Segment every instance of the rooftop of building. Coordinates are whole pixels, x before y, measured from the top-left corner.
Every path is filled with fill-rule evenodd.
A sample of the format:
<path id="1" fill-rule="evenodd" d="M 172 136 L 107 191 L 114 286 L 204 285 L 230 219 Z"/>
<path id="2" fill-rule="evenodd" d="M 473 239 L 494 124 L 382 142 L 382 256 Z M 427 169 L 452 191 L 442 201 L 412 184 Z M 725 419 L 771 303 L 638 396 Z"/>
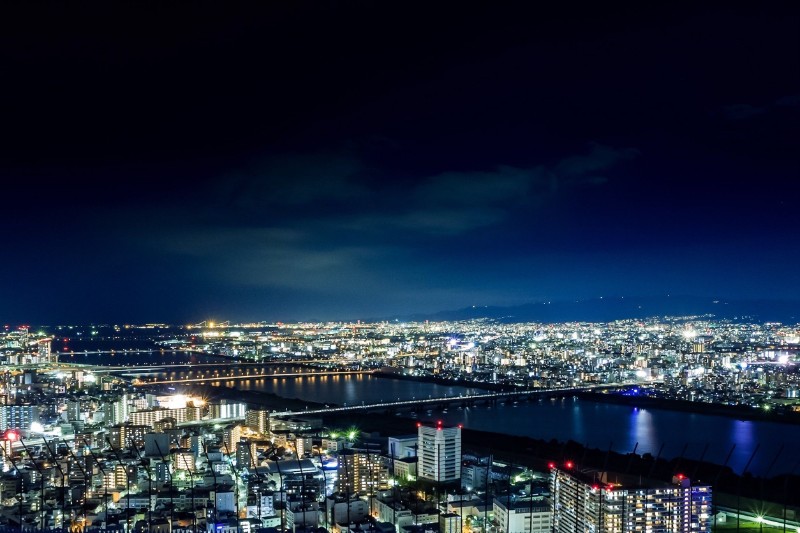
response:
<path id="1" fill-rule="evenodd" d="M 417 428 L 428 429 L 439 429 L 443 430 L 452 429 L 462 429 L 462 424 L 454 425 L 448 425 L 444 424 L 441 420 L 434 422 L 417 422 Z"/>
<path id="2" fill-rule="evenodd" d="M 473 507 L 481 509 L 487 506 L 487 502 L 483 499 L 471 499 L 473 500 L 451 501 L 447 501 L 448 508 L 454 508 L 452 509 L 463 508 L 469 508 Z"/>
<path id="3" fill-rule="evenodd" d="M 528 497 L 524 498 L 515 497 L 511 496 L 511 503 L 509 507 L 509 496 L 494 497 L 494 502 L 500 504 L 507 509 L 510 508 L 514 510 L 522 510 L 526 512 L 549 512 L 551 508 L 549 501 L 544 498 L 532 498 Z"/>
<path id="4" fill-rule="evenodd" d="M 555 465 L 551 463 L 551 469 L 555 472 L 562 472 L 585 484 L 599 488 L 612 489 L 627 489 L 631 490 L 644 489 L 659 489 L 694 486 L 708 486 L 698 480 L 693 483 L 691 479 L 680 473 L 674 475 L 673 479 L 669 482 L 664 480 L 651 478 L 640 475 L 614 472 L 588 468 L 580 468 L 572 462 L 567 462 L 562 465 Z"/>
<path id="5" fill-rule="evenodd" d="M 317 471 L 317 466 L 309 459 L 303 459 L 299 460 L 293 459 L 284 459 L 286 460 L 274 461 L 269 461 L 267 464 L 271 473 L 284 474 L 307 473 L 312 473 Z"/>

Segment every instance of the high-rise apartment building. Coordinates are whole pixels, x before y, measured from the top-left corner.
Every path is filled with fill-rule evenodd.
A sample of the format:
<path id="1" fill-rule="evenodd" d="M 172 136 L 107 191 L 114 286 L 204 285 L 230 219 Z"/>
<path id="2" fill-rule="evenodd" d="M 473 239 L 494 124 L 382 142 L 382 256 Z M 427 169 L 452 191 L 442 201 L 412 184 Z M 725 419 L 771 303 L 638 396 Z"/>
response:
<path id="1" fill-rule="evenodd" d="M 69 400 L 66 402 L 67 408 L 67 417 L 68 421 L 78 421 L 82 420 L 81 404 L 81 400 Z"/>
<path id="2" fill-rule="evenodd" d="M 563 469 L 554 467 L 551 472 L 551 491 L 553 502 L 553 524 L 555 533 L 621 533 L 631 531 L 640 531 L 650 533 L 710 533 L 712 520 L 712 491 L 710 486 L 699 484 L 694 486 L 688 478 L 677 476 L 669 483 L 647 480 L 642 481 L 639 477 L 595 471 L 579 471 L 571 462 Z"/>
<path id="3" fill-rule="evenodd" d="M 233 402 L 225 399 L 221 399 L 220 403 L 208 404 L 210 418 L 233 418 L 244 419 L 246 416 L 247 408 L 247 404 L 238 402 Z"/>
<path id="4" fill-rule="evenodd" d="M 240 440 L 236 446 L 236 464 L 239 469 L 245 468 L 252 471 L 257 465 L 257 459 L 258 455 L 256 442 L 245 440 Z"/>
<path id="5" fill-rule="evenodd" d="M 39 363 L 50 363 L 57 362 L 57 355 L 53 356 L 51 348 L 52 338 L 43 338 L 36 341 Z"/>
<path id="6" fill-rule="evenodd" d="M 252 409 L 247 411 L 245 417 L 246 418 L 245 423 L 252 431 L 262 434 L 267 434 L 270 428 L 269 421 L 269 411 L 261 409 Z"/>
<path id="7" fill-rule="evenodd" d="M 223 446 L 222 451 L 227 455 L 234 455 L 238 449 L 238 445 L 241 439 L 242 433 L 242 426 L 237 424 L 228 426 L 223 431 Z"/>
<path id="8" fill-rule="evenodd" d="M 13 463 L 11 459 L 13 452 L 13 444 L 19 437 L 17 433 L 13 431 L 7 431 L 2 435 L 2 439 L 0 439 L 0 455 L 2 455 L 2 467 L 3 471 L 8 471 L 13 467 Z"/>
<path id="9" fill-rule="evenodd" d="M 110 445 L 115 448 L 120 449 L 131 449 L 135 446 L 140 448 L 144 446 L 145 439 L 145 435 L 153 430 L 150 426 L 143 425 L 139 425 L 123 424 L 125 425 L 113 426 L 108 429 L 107 439 Z"/>
<path id="10" fill-rule="evenodd" d="M 341 451 L 339 455 L 338 475 L 340 490 L 350 494 L 362 494 L 371 495 L 380 490 L 388 488 L 388 468 L 380 454 L 380 449 L 359 448 L 355 449 L 350 448 Z"/>
<path id="11" fill-rule="evenodd" d="M 127 421 L 130 410 L 128 394 L 122 394 L 121 397 L 114 402 L 105 405 L 105 422 L 112 425 L 125 423 Z"/>
<path id="12" fill-rule="evenodd" d="M 39 407 L 36 405 L 4 405 L 0 407 L 0 431 L 4 431 L 8 429 L 23 430 L 29 430 L 33 422 L 39 422 Z"/>
<path id="13" fill-rule="evenodd" d="M 193 473 L 196 469 L 195 457 L 192 453 L 184 451 L 178 451 L 173 456 L 175 468 L 177 470 L 185 470 Z"/>
<path id="14" fill-rule="evenodd" d="M 154 426 L 155 423 L 167 418 L 173 418 L 178 423 L 197 420 L 201 418 L 201 407 L 186 406 L 182 408 L 158 408 L 135 411 L 128 414 L 128 421 L 132 424 Z"/>
<path id="15" fill-rule="evenodd" d="M 418 463 L 418 478 L 439 482 L 447 482 L 459 480 L 461 475 L 461 426 L 451 427 L 443 427 L 441 421 L 434 426 L 429 426 L 418 424 L 418 443 L 417 447 Z"/>

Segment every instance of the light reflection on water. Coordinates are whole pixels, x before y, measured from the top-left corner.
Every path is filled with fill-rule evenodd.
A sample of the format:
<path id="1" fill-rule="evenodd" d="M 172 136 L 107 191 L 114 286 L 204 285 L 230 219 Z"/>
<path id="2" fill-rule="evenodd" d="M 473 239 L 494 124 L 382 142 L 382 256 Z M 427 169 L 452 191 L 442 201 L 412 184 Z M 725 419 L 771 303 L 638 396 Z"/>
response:
<path id="1" fill-rule="evenodd" d="M 631 452 L 638 442 L 637 453 L 661 454 L 663 458 L 674 458 L 685 452 L 686 458 L 699 459 L 707 447 L 704 459 L 722 464 L 730 452 L 729 466 L 740 473 L 758 445 L 758 450 L 749 468 L 754 474 L 764 474 L 773 465 L 769 473 L 775 475 L 793 468 L 796 460 L 787 456 L 800 444 L 800 426 L 759 421 L 743 421 L 726 417 L 649 408 L 638 409 L 623 405 L 589 402 L 567 399 L 499 404 L 492 407 L 474 406 L 461 409 L 451 404 L 446 414 L 434 408 L 432 416 L 453 424 L 462 423 L 467 428 L 527 436 L 547 440 L 574 441 L 604 450 L 611 444 L 613 449 L 622 453 Z M 254 379 L 231 382 L 214 377 L 216 385 L 233 386 L 244 392 L 248 390 L 270 392 L 289 398 L 297 398 L 319 403 L 351 405 L 401 399 L 453 396 L 477 392 L 481 389 L 365 376 L 319 376 L 306 378 Z M 163 364 L 166 357 L 153 355 L 148 359 Z M 775 456 L 784 444 L 785 448 L 778 461 Z M 419 414 L 424 419 L 427 408 Z"/>
<path id="2" fill-rule="evenodd" d="M 795 461 L 775 461 L 775 456 L 785 442 L 786 450 L 795 449 L 800 441 L 800 426 L 759 421 L 743 421 L 728 417 L 646 408 L 566 399 L 497 404 L 492 407 L 474 406 L 460 409 L 455 405 L 448 405 L 447 414 L 434 407 L 431 417 L 474 429 L 526 436 L 547 440 L 573 441 L 604 450 L 609 448 L 622 453 L 631 452 L 638 443 L 637 453 L 648 453 L 668 459 L 683 455 L 689 459 L 699 459 L 705 450 L 704 460 L 722 464 L 736 443 L 727 465 L 741 473 L 759 443 L 759 448 L 748 470 L 756 474 L 765 474 L 772 462 L 771 476 L 791 469 Z M 373 377 L 336 376 L 326 381 L 323 377 L 264 381 L 256 384 L 246 382 L 236 385 L 242 390 L 270 391 L 284 397 L 299 398 L 322 403 L 351 405 L 386 400 L 457 395 L 469 392 L 467 388 Z M 427 418 L 425 407 L 420 414 L 421 419 Z"/>
<path id="3" fill-rule="evenodd" d="M 521 402 L 517 407 L 511 408 L 498 406 L 491 410 L 477 405 L 455 413 L 451 409 L 445 418 L 448 423 L 463 423 L 468 428 L 528 436 L 546 440 L 556 439 L 561 441 L 572 440 L 594 448 L 607 449 L 612 443 L 612 449 L 622 453 L 630 452 L 637 446 L 637 454 L 648 453 L 668 459 L 683 455 L 689 459 L 700 459 L 723 464 L 730 453 L 728 466 L 741 473 L 758 445 L 757 451 L 748 469 L 756 475 L 774 475 L 791 471 L 796 460 L 776 460 L 777 453 L 785 446 L 780 458 L 788 459 L 787 450 L 795 449 L 800 441 L 800 426 L 760 421 L 742 421 L 733 418 L 659 409 L 640 409 L 622 405 L 592 402 L 569 399 L 564 401 Z"/>
<path id="4" fill-rule="evenodd" d="M 627 442 L 621 443 L 625 449 L 633 449 L 637 442 L 641 448 L 649 450 L 659 447 L 658 431 L 654 424 L 652 413 L 647 410 L 636 408 L 632 408 L 629 419 L 631 423 L 629 432 Z"/>

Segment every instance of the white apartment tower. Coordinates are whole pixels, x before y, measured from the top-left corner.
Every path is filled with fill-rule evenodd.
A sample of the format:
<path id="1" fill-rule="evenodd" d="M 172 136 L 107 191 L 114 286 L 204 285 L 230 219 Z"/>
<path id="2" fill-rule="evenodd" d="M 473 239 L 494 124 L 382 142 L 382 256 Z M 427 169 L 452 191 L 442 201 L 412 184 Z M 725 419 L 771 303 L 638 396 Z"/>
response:
<path id="1" fill-rule="evenodd" d="M 669 483 L 638 479 L 634 476 L 592 471 L 578 471 L 572 463 L 565 469 L 553 468 L 551 472 L 551 491 L 553 503 L 553 532 L 558 533 L 620 533 L 640 531 L 650 533 L 710 533 L 712 520 L 712 491 L 710 485 L 694 484 L 682 475 L 677 476 Z"/>
<path id="2" fill-rule="evenodd" d="M 443 427 L 440 420 L 435 426 L 429 426 L 418 424 L 418 478 L 439 482 L 447 482 L 459 480 L 461 476 L 461 426 L 451 427 Z"/>

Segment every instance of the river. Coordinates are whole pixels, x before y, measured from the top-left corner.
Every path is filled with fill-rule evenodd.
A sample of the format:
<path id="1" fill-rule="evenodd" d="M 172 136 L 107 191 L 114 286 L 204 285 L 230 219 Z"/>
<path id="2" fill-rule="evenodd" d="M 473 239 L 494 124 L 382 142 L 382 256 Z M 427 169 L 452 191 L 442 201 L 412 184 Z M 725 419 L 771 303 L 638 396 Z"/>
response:
<path id="1" fill-rule="evenodd" d="M 792 470 L 797 463 L 794 453 L 800 443 L 800 426 L 773 422 L 740 420 L 728 417 L 655 408 L 640 409 L 629 406 L 578 400 L 571 397 L 564 400 L 499 404 L 493 407 L 481 406 L 462 408 L 449 406 L 446 413 L 434 410 L 431 417 L 468 428 L 544 439 L 571 440 L 599 449 L 611 449 L 623 453 L 632 451 L 638 442 L 637 452 L 657 455 L 662 446 L 661 457 L 666 458 L 678 457 L 686 447 L 685 457 L 698 460 L 708 444 L 704 460 L 722 464 L 735 443 L 728 465 L 740 474 L 758 445 L 758 450 L 748 470 L 758 475 L 784 473 Z M 217 382 L 243 390 L 270 392 L 283 397 L 300 399 L 323 404 L 351 405 L 389 400 L 450 396 L 479 392 L 480 389 L 362 375 L 254 379 Z M 153 355 L 148 363 L 163 364 L 176 356 Z M 114 362 L 119 365 L 126 357 L 120 356 Z M 169 377 L 173 378 L 183 374 L 170 372 Z M 781 456 L 775 457 L 783 445 Z M 182 355 L 185 361 L 193 356 Z"/>

